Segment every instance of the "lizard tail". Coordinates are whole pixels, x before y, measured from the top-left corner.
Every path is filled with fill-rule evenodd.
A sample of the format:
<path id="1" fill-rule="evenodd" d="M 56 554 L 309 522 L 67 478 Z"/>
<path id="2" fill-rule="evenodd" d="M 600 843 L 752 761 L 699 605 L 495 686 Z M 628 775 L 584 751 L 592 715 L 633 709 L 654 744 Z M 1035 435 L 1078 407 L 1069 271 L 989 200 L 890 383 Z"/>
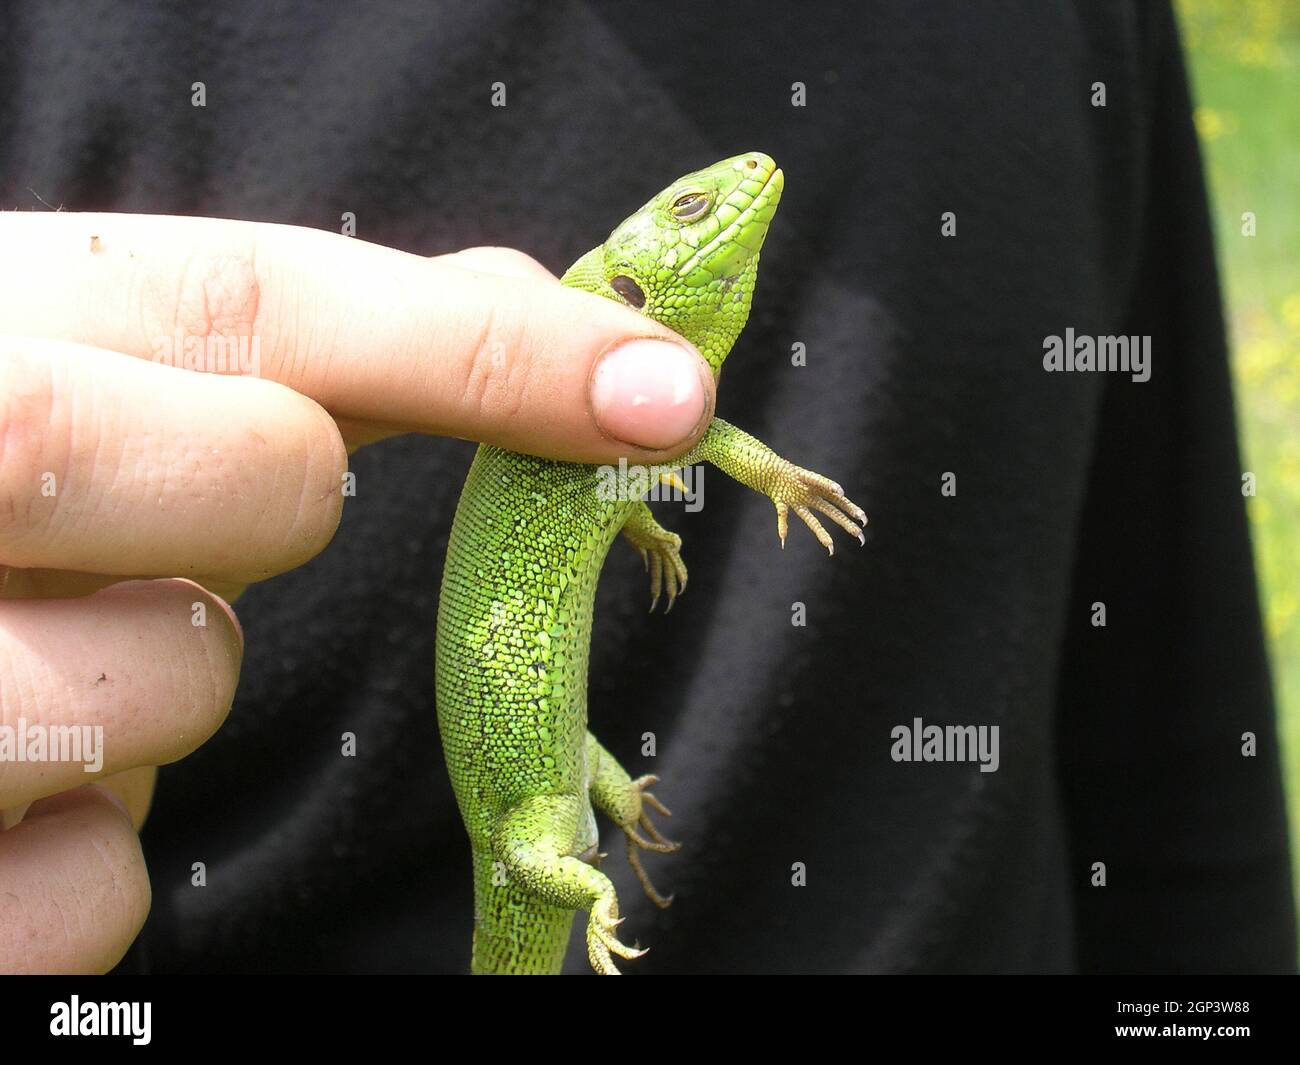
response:
<path id="1" fill-rule="evenodd" d="M 491 855 L 476 849 L 473 856 L 474 868 L 475 914 L 471 972 L 476 975 L 553 975 L 561 971 L 575 911 L 543 903 L 533 894 L 499 882 L 503 879 Z"/>

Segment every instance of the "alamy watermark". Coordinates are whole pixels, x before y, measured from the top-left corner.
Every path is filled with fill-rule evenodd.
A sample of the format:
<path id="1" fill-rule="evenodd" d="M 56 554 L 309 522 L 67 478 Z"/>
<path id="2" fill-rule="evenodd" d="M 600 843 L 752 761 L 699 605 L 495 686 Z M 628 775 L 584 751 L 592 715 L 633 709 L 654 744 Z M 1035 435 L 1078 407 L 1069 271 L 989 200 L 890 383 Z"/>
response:
<path id="1" fill-rule="evenodd" d="M 1048 372 L 1114 372 L 1129 373 L 1134 382 L 1147 382 L 1151 375 L 1151 336 L 1106 336 L 1076 335 L 1072 327 L 1066 329 L 1064 336 L 1050 335 L 1043 340 L 1043 369 Z"/>
<path id="2" fill-rule="evenodd" d="M 981 773 L 996 772 L 1000 764 L 999 726 L 976 725 L 924 725 L 920 717 L 914 718 L 911 725 L 897 725 L 890 731 L 891 738 L 895 741 L 891 748 L 891 758 L 896 762 L 979 762 Z"/>
<path id="3" fill-rule="evenodd" d="M 178 328 L 173 334 L 155 337 L 152 344 L 153 361 L 197 372 L 231 375 L 260 376 L 260 337 L 244 335 L 188 335 Z"/>
<path id="4" fill-rule="evenodd" d="M 630 501 L 685 501 L 685 511 L 694 512 L 702 510 L 704 471 L 702 466 L 648 465 L 630 465 L 625 458 L 620 458 L 617 467 L 603 465 L 598 467 L 596 489 L 598 499 L 603 502 Z"/>
<path id="5" fill-rule="evenodd" d="M 26 718 L 19 717 L 16 726 L 0 725 L 0 762 L 33 763 L 82 762 L 86 773 L 98 773 L 103 768 L 103 727 L 99 725 L 51 725 L 28 724 Z"/>
<path id="6" fill-rule="evenodd" d="M 51 1036 L 96 1036 L 129 1037 L 134 1045 L 148 1045 L 151 1041 L 151 1002 L 122 1001 L 118 1002 L 83 1001 L 74 993 L 68 1001 L 58 1000 L 51 1004 L 49 1031 Z"/>

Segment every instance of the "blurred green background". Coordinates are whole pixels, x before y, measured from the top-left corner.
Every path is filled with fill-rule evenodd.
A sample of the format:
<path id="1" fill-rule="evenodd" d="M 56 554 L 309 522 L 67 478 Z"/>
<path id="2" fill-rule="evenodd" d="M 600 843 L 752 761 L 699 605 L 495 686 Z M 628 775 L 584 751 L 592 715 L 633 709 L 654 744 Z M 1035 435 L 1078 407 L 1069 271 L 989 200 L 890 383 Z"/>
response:
<path id="1" fill-rule="evenodd" d="M 1247 501 L 1279 712 L 1296 878 L 1300 886 L 1300 543 L 1295 532 L 1300 523 L 1300 0 L 1176 0 L 1191 75 L 1196 124 L 1206 162 L 1232 354 L 1232 363 L 1245 469 L 1257 474 L 1257 495 Z M 1256 215 L 1256 236 L 1242 235 L 1242 213 L 1249 211 Z"/>

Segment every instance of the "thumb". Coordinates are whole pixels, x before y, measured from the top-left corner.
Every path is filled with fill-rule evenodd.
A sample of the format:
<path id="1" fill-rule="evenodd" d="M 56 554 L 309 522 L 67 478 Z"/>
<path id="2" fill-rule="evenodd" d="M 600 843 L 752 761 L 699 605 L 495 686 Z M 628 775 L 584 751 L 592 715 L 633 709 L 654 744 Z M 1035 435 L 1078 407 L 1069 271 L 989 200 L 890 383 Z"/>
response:
<path id="1" fill-rule="evenodd" d="M 715 378 L 689 342 L 673 334 L 668 341 L 656 334 L 624 343 L 614 343 L 598 357 L 589 379 L 591 413 L 602 432 L 613 439 L 646 450 L 685 450 L 697 440 L 712 414 L 715 397 Z M 438 262 L 467 270 L 552 284 L 557 280 L 545 266 L 525 253 L 506 247 L 482 246 L 437 257 Z M 540 454 L 536 447 L 524 446 L 513 449 Z"/>

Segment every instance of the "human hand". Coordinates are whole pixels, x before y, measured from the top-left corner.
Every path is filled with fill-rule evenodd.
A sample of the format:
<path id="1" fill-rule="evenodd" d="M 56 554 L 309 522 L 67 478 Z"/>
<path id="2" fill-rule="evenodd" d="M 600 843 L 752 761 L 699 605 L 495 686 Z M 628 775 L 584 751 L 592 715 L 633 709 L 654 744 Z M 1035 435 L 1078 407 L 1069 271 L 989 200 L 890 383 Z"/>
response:
<path id="1" fill-rule="evenodd" d="M 557 458 L 608 462 L 620 455 L 648 462 L 695 442 L 712 413 L 712 380 L 706 365 L 684 340 L 613 302 L 559 286 L 539 264 L 508 249 L 478 249 L 430 260 L 307 229 L 218 220 L 62 213 L 0 215 L 0 670 L 0 865 L 0 971 L 105 971 L 124 954 L 148 914 L 149 884 L 137 836 L 152 794 L 154 768 L 189 754 L 218 728 L 233 700 L 244 640 L 229 604 L 246 585 L 298 566 L 325 547 L 339 522 L 347 451 L 406 430 L 454 435 Z M 58 759 L 29 746 L 37 736 L 81 744 L 77 759 Z"/>

